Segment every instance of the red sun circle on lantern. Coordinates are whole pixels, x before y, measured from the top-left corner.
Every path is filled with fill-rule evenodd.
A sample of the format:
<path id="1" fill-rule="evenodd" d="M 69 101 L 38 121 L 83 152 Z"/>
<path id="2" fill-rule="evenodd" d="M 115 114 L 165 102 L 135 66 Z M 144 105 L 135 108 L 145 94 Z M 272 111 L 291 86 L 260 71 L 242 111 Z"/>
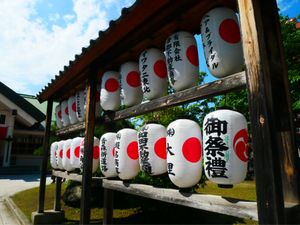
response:
<path id="1" fill-rule="evenodd" d="M 235 20 L 231 19 L 225 19 L 220 23 L 219 30 L 220 37 L 225 41 L 231 44 L 235 44 L 239 42 L 240 40 L 240 32 L 239 27 Z"/>
<path id="2" fill-rule="evenodd" d="M 93 158 L 95 159 L 99 159 L 99 150 L 100 152 L 99 146 L 94 146 L 93 149 Z"/>
<path id="3" fill-rule="evenodd" d="M 115 147 L 113 147 L 112 150 L 112 156 L 115 157 Z"/>
<path id="4" fill-rule="evenodd" d="M 119 84 L 118 80 L 117 80 L 113 78 L 109 78 L 105 83 L 105 89 L 109 92 L 114 92 L 118 90 L 119 88 Z"/>
<path id="5" fill-rule="evenodd" d="M 126 77 L 126 80 L 129 86 L 133 87 L 137 87 L 141 85 L 141 82 L 139 74 L 137 71 L 132 71 L 128 73 Z"/>
<path id="6" fill-rule="evenodd" d="M 194 163 L 198 162 L 201 159 L 202 155 L 202 149 L 201 144 L 199 139 L 195 137 L 190 137 L 192 138 L 188 138 L 183 144 L 182 149 L 183 155 L 187 161 Z"/>
<path id="7" fill-rule="evenodd" d="M 167 69 L 166 64 L 164 60 L 160 59 L 161 60 L 158 60 L 155 62 L 153 67 L 155 75 L 156 75 L 161 78 L 166 78 L 167 76 Z"/>
<path id="8" fill-rule="evenodd" d="M 63 158 L 63 152 L 62 148 L 59 152 L 60 159 L 61 158 Z"/>
<path id="9" fill-rule="evenodd" d="M 79 158 L 80 156 L 80 146 L 77 146 L 74 151 L 74 154 L 76 158 Z"/>
<path id="10" fill-rule="evenodd" d="M 127 148 L 127 154 L 131 159 L 136 160 L 138 159 L 138 145 L 137 141 L 134 141 L 130 143 L 129 144 Z"/>
<path id="11" fill-rule="evenodd" d="M 71 106 L 73 112 L 76 112 L 76 103 L 74 101 L 72 104 L 72 108 Z"/>
<path id="12" fill-rule="evenodd" d="M 66 153 L 67 158 L 70 159 L 70 148 L 69 148 Z"/>
<path id="13" fill-rule="evenodd" d="M 197 47 L 194 45 L 192 45 L 188 47 L 186 51 L 186 55 L 190 63 L 195 66 L 199 66 L 199 62 L 198 55 Z"/>
<path id="14" fill-rule="evenodd" d="M 163 137 L 159 139 L 155 142 L 154 147 L 154 151 L 156 155 L 160 158 L 165 160 L 166 158 L 167 153 L 166 148 L 166 139 L 167 138 Z"/>
<path id="15" fill-rule="evenodd" d="M 60 109 L 58 112 L 58 118 L 61 119 L 62 117 L 62 113 Z"/>
<path id="16" fill-rule="evenodd" d="M 66 115 L 69 115 L 69 112 L 68 107 L 65 107 L 65 111 L 64 109 Z"/>
<path id="17" fill-rule="evenodd" d="M 246 129 L 241 129 L 243 130 L 238 131 L 235 136 L 233 140 L 233 147 L 236 154 L 239 159 L 245 162 L 249 161 L 248 160 L 248 148 L 249 148 L 248 144 L 249 138 L 248 133 Z"/>

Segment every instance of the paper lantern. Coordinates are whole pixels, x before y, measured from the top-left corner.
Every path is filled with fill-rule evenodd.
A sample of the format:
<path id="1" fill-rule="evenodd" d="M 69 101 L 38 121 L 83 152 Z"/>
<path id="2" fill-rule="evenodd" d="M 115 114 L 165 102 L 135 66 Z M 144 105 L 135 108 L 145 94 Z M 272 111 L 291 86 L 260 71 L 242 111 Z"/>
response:
<path id="1" fill-rule="evenodd" d="M 93 154 L 92 169 L 92 173 L 96 172 L 99 166 L 99 139 L 95 137 L 94 136 L 93 150 Z M 80 144 L 80 166 L 81 170 L 83 170 L 84 156 L 84 139 L 83 139 Z"/>
<path id="2" fill-rule="evenodd" d="M 218 184 L 223 184 L 223 185 L 239 183 L 245 179 L 247 171 L 248 153 L 248 138 L 247 123 L 245 117 L 240 113 L 230 110 L 218 110 L 205 116 L 203 124 L 203 141 L 204 163 L 205 174 L 209 180 Z"/>
<path id="3" fill-rule="evenodd" d="M 103 74 L 102 79 L 101 85 L 100 100 L 101 107 L 105 110 L 110 110 L 115 111 L 119 109 L 121 103 L 120 90 L 120 85 L 119 80 L 120 76 L 118 72 L 112 71 L 108 71 Z"/>
<path id="4" fill-rule="evenodd" d="M 67 126 L 70 125 L 69 113 L 68 104 L 68 100 L 65 100 L 61 102 L 61 108 L 62 116 L 62 120 L 63 126 Z"/>
<path id="5" fill-rule="evenodd" d="M 64 170 L 62 169 L 64 169 L 62 163 L 63 156 L 63 152 L 64 140 L 62 140 L 57 143 L 58 145 L 56 153 L 56 160 L 58 169 Z"/>
<path id="6" fill-rule="evenodd" d="M 242 71 L 244 63 L 240 31 L 238 20 L 235 12 L 231 9 L 223 7 L 219 7 L 211 10 L 203 16 L 201 23 L 201 33 L 206 63 L 209 69 L 210 73 L 216 77 L 221 78 L 229 75 L 235 73 Z"/>
<path id="7" fill-rule="evenodd" d="M 197 85 L 199 78 L 199 65 L 197 45 L 194 36 L 190 33 L 183 31 L 179 31 L 168 37 L 165 43 L 165 52 L 167 64 L 167 68 L 169 80 L 170 85 L 177 91 L 183 90 Z"/>
<path id="8" fill-rule="evenodd" d="M 76 102 L 76 114 L 78 121 L 84 121 L 85 119 L 85 95 L 84 91 L 81 91 L 77 92 L 75 96 Z"/>
<path id="9" fill-rule="evenodd" d="M 138 152 L 137 133 L 138 132 L 133 129 L 126 128 L 119 131 L 118 132 L 116 137 L 115 150 L 115 160 L 116 172 L 117 172 L 120 179 L 124 180 L 133 179 L 138 173 L 140 169 L 139 167 Z"/>
<path id="10" fill-rule="evenodd" d="M 62 105 L 58 104 L 55 109 L 55 114 L 56 124 L 58 128 L 62 128 L 63 126 L 62 121 L 62 117 L 61 106 Z"/>
<path id="11" fill-rule="evenodd" d="M 143 93 L 146 98 L 151 100 L 160 97 L 164 96 L 167 92 L 168 84 L 167 75 L 167 71 L 165 59 L 163 52 L 156 48 L 152 48 L 146 50 L 142 52 L 139 58 L 139 69 L 141 78 L 142 88 Z"/>
<path id="12" fill-rule="evenodd" d="M 80 137 L 76 137 L 72 139 L 71 146 L 70 145 L 71 152 L 70 159 L 72 167 L 80 169 L 80 145 L 84 138 Z"/>
<path id="13" fill-rule="evenodd" d="M 115 153 L 115 149 L 116 133 L 108 132 L 110 133 L 106 133 L 103 135 L 102 136 L 100 140 L 100 168 L 102 172 L 102 174 L 106 177 L 116 177 L 117 175 L 117 173 L 115 167 L 115 161 L 114 157 Z"/>
<path id="14" fill-rule="evenodd" d="M 167 128 L 167 168 L 169 177 L 172 182 L 178 187 L 183 188 L 191 187 L 198 183 L 201 177 L 202 171 L 202 156 L 201 131 L 199 125 L 195 122 L 191 120 L 185 119 L 179 119 L 169 124 Z"/>
<path id="15" fill-rule="evenodd" d="M 138 133 L 139 160 L 141 170 L 151 175 L 159 175 L 167 172 L 166 149 L 166 129 L 163 125 L 157 124 L 148 124 L 141 128 L 141 129 Z"/>
<path id="16" fill-rule="evenodd" d="M 67 139 L 69 140 L 65 140 L 63 146 L 63 151 L 62 164 L 63 168 L 67 171 L 71 171 L 75 169 L 72 165 L 71 162 L 71 147 L 70 149 L 71 145 L 72 139 Z"/>
<path id="17" fill-rule="evenodd" d="M 54 142 L 51 144 L 50 151 L 50 163 L 52 168 L 54 169 L 58 169 L 57 158 L 56 159 L 56 154 L 58 147 L 58 142 Z"/>
<path id="18" fill-rule="evenodd" d="M 70 96 L 68 100 L 68 110 L 70 123 L 73 124 L 77 123 L 78 121 L 76 114 L 76 101 L 75 96 Z"/>
<path id="19" fill-rule="evenodd" d="M 143 96 L 143 92 L 142 92 L 139 68 L 138 64 L 134 62 L 129 62 L 122 64 L 120 68 L 121 80 L 122 90 L 123 104 L 126 106 L 131 106 L 136 105 L 141 103 Z"/>

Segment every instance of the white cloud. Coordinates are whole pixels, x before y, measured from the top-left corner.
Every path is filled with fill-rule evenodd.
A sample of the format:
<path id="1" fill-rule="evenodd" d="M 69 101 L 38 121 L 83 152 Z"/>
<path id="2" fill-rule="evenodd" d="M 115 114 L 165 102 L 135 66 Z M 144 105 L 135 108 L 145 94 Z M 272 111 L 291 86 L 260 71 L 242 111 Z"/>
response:
<path id="1" fill-rule="evenodd" d="M 50 21 L 44 21 L 41 16 L 37 14 L 36 7 L 39 0 L 0 0 L 0 8 L 6 10 L 0 10 L 0 28 L 1 32 L 0 39 L 0 80 L 11 88 L 17 92 L 31 94 L 35 94 L 51 80 L 69 61 L 74 59 L 75 54 L 81 53 L 81 48 L 88 45 L 90 39 L 96 39 L 99 30 L 107 29 L 109 17 L 107 9 L 113 9 L 127 6 L 133 2 L 133 0 L 122 1 L 123 5 L 118 0 L 106 0 L 102 1 L 96 0 L 73 0 L 73 12 L 65 15 L 61 15 L 57 13 L 51 15 Z M 49 26 L 47 23 L 54 22 L 61 18 L 65 19 L 66 25 L 61 26 L 56 23 Z"/>

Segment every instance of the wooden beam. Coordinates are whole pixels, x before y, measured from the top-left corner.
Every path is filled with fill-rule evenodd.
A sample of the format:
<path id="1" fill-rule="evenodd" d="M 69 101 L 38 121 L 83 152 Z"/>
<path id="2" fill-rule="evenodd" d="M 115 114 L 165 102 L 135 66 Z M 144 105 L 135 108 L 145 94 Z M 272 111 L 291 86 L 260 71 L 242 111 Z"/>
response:
<path id="1" fill-rule="evenodd" d="M 54 206 L 54 210 L 57 211 L 61 211 L 61 192 L 62 178 L 60 177 L 56 177 L 56 186 L 55 193 Z"/>
<path id="2" fill-rule="evenodd" d="M 39 199 L 38 203 L 38 207 L 37 211 L 38 213 L 42 213 L 44 212 L 45 192 L 46 180 L 47 170 L 49 151 L 50 132 L 51 126 L 52 112 L 53 104 L 53 100 L 51 99 L 49 99 L 47 105 L 46 122 L 46 126 L 44 135 L 43 148 L 43 156 L 41 168 L 40 179 Z"/>
<path id="3" fill-rule="evenodd" d="M 287 76 L 287 72 L 283 55 L 278 10 L 276 0 L 265 1 L 255 0 L 238 0 L 245 60 L 246 68 L 250 113 L 252 128 L 252 137 L 254 153 L 259 222 L 263 224 L 271 224 L 275 223 L 279 224 L 288 222 L 288 218 L 284 216 L 284 201 L 289 202 L 299 203 L 299 173 L 296 169 L 295 164 L 295 160 L 297 159 L 294 142 L 294 133 L 292 123 L 292 118 Z"/>
<path id="4" fill-rule="evenodd" d="M 83 169 L 82 182 L 81 203 L 80 220 L 80 224 L 89 224 L 90 220 L 90 205 L 91 191 L 92 173 L 93 151 L 94 139 L 95 117 L 95 113 L 96 93 L 97 89 L 96 88 L 96 78 L 93 73 L 91 73 L 88 82 L 87 98 L 86 107 L 86 117 L 85 121 L 86 125 L 86 130 L 84 142 L 84 148 Z"/>
<path id="5" fill-rule="evenodd" d="M 199 194 L 184 192 L 175 189 L 159 188 L 147 185 L 139 184 L 126 183 L 122 181 L 108 180 L 103 180 L 103 186 L 105 189 L 109 189 L 139 196 L 167 202 L 171 203 L 190 207 L 198 209 L 204 210 L 247 219 L 257 220 L 257 211 L 256 202 L 239 200 L 237 199 L 227 198 L 215 195 Z"/>
<path id="6" fill-rule="evenodd" d="M 104 188 L 104 194 L 103 217 L 103 225 L 113 224 L 113 194 L 114 196 L 113 190 Z"/>
<path id="7" fill-rule="evenodd" d="M 75 173 L 71 172 L 56 170 L 52 170 L 52 175 L 56 177 L 57 177 L 66 178 L 64 179 L 80 182 L 82 182 L 82 175 L 80 174 Z M 100 183 L 103 181 L 101 180 L 105 178 L 106 177 L 92 177 L 92 181 L 94 182 L 98 182 Z"/>

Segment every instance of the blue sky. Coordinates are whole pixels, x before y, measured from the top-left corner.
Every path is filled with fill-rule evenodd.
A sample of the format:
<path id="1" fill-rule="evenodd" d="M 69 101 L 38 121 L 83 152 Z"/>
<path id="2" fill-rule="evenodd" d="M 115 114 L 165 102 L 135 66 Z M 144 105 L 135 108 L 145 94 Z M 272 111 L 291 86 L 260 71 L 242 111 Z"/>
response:
<path id="1" fill-rule="evenodd" d="M 0 81 L 19 93 L 36 95 L 69 61 L 74 59 L 74 55 L 80 53 L 82 47 L 88 46 L 89 40 L 97 38 L 98 31 L 107 29 L 109 20 L 119 18 L 122 7 L 127 7 L 133 4 L 135 0 L 0 0 L 0 28 L 1 32 L 0 39 L 0 69 Z M 277 0 L 281 13 L 293 17 L 300 14 L 300 0 Z M 199 44 L 200 71 L 208 72 L 205 64 L 200 41 Z M 214 79 L 210 75 L 206 81 Z"/>

